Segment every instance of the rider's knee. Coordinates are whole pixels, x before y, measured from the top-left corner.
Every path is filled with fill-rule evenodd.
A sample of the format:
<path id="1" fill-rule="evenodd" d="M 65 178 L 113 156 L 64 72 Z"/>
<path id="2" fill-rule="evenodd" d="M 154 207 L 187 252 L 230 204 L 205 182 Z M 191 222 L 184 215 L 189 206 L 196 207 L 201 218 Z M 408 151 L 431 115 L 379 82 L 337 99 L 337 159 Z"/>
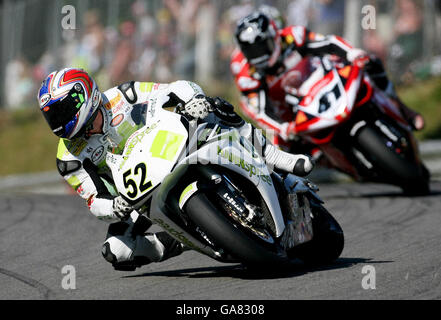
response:
<path id="1" fill-rule="evenodd" d="M 108 238 L 105 242 L 102 247 L 102 254 L 105 260 L 113 264 L 124 261 L 130 261 L 133 251 L 123 240 L 120 236 L 113 236 Z"/>
<path id="2" fill-rule="evenodd" d="M 134 243 L 130 238 L 130 223 L 120 221 L 115 223 L 110 224 L 108 230 L 107 234 L 106 239 L 102 247 L 102 254 L 105 260 L 113 264 L 123 261 L 127 261 L 131 259 L 133 251 Z"/>
<path id="3" fill-rule="evenodd" d="M 164 232 L 159 232 L 155 234 L 151 233 L 144 234 L 133 237 L 130 225 L 124 222 L 119 222 L 110 225 L 108 231 L 107 237 L 102 247 L 102 254 L 105 260 L 112 264 L 118 270 L 134 270 L 134 268 L 153 262 L 159 262 L 180 254 L 183 250 L 182 244 Z"/>

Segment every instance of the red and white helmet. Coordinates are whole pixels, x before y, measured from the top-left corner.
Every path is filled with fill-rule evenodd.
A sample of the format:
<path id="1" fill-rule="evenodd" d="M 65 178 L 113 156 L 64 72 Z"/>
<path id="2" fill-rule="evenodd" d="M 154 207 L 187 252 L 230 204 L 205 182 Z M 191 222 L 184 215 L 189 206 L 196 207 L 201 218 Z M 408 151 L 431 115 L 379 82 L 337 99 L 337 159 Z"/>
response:
<path id="1" fill-rule="evenodd" d="M 40 109 L 53 132 L 58 136 L 62 138 L 73 139 L 81 136 L 92 123 L 96 116 L 101 100 L 101 94 L 95 81 L 83 69 L 68 68 L 62 69 L 64 70 L 52 72 L 43 82 L 39 90 L 38 97 Z"/>

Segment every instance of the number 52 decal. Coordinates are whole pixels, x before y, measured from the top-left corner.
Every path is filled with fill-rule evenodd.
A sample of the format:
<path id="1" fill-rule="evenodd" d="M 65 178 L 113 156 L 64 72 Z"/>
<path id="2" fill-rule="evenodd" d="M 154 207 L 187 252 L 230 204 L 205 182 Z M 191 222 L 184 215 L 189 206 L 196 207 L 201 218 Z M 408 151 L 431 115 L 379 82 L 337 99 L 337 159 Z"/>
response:
<path id="1" fill-rule="evenodd" d="M 132 199 L 137 198 L 138 192 L 143 193 L 152 187 L 152 183 L 150 180 L 146 181 L 147 175 L 147 168 L 145 163 L 139 163 L 134 169 L 134 175 L 139 175 L 139 171 L 141 174 L 141 178 L 138 185 L 135 180 L 131 178 L 132 174 L 132 170 L 130 169 L 123 173 L 123 182 L 125 187 L 127 191 L 127 196 Z"/>

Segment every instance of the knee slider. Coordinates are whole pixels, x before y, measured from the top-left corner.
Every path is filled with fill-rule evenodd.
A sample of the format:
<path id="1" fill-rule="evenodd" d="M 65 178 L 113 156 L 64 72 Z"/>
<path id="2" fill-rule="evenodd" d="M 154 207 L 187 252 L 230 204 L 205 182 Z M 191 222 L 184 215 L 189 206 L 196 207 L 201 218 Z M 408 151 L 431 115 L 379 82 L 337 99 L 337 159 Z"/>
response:
<path id="1" fill-rule="evenodd" d="M 117 262 L 117 259 L 115 255 L 111 252 L 110 246 L 111 245 L 107 242 L 103 244 L 102 248 L 102 252 L 101 252 L 105 260 L 111 263 L 113 263 Z"/>
<path id="2" fill-rule="evenodd" d="M 127 261 L 131 259 L 133 251 L 131 248 L 118 237 L 113 236 L 108 238 L 103 245 L 102 250 L 102 254 L 105 260 L 113 264 L 118 262 Z"/>

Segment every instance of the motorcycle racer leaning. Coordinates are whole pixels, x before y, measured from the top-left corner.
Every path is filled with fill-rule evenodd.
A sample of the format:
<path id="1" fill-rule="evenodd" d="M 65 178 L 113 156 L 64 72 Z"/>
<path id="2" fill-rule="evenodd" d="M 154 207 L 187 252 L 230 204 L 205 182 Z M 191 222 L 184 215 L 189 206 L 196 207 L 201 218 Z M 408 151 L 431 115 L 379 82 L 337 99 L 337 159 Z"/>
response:
<path id="1" fill-rule="evenodd" d="M 326 54 L 331 54 L 365 69 L 378 87 L 386 92 L 398 105 L 405 118 L 414 130 L 420 130 L 425 126 L 423 117 L 403 104 L 397 95 L 392 84 L 387 77 L 380 59 L 348 44 L 345 40 L 338 36 L 332 35 L 325 36 L 312 32 L 302 26 L 289 26 L 279 30 L 271 17 L 261 11 L 256 11 L 240 20 L 236 26 L 235 37 L 239 47 L 233 52 L 230 66 L 236 85 L 242 94 L 241 107 L 247 116 L 256 122 L 259 127 L 275 131 L 274 143 L 282 146 L 295 137 L 295 123 L 289 113 L 269 98 L 269 91 L 277 92 L 284 89 L 271 85 L 272 81 L 276 79 L 298 63 L 306 56 L 322 56 Z M 296 91 L 285 94 L 285 102 L 292 107 L 291 111 L 295 113 L 297 104 L 302 100 Z"/>
<path id="2" fill-rule="evenodd" d="M 152 223 L 145 223 L 145 230 L 132 237 L 134 221 L 139 216 L 121 196 L 116 196 L 111 191 L 113 182 L 110 170 L 106 164 L 106 154 L 109 150 L 113 153 L 121 153 L 129 137 L 138 129 L 144 126 L 148 117 L 153 117 L 157 108 L 162 108 L 179 106 L 190 119 L 198 121 L 219 122 L 236 127 L 243 136 L 259 144 L 266 161 L 277 169 L 305 176 L 312 170 L 313 164 L 307 156 L 287 154 L 268 143 L 261 133 L 235 113 L 232 105 L 220 98 L 208 98 L 198 85 L 189 81 L 178 81 L 167 84 L 131 81 L 110 89 L 104 92 L 100 92 L 96 83 L 84 70 L 67 68 L 52 73 L 44 80 L 39 90 L 38 97 L 40 109 L 54 134 L 60 137 L 56 161 L 58 170 L 70 186 L 86 201 L 91 213 L 99 219 L 111 222 L 102 250 L 103 257 L 117 270 L 134 270 L 138 267 L 153 262 L 159 262 L 179 254 L 184 250 L 183 245 L 164 232 L 146 233 Z M 157 98 L 153 104 L 146 101 L 154 94 L 164 99 Z"/>

